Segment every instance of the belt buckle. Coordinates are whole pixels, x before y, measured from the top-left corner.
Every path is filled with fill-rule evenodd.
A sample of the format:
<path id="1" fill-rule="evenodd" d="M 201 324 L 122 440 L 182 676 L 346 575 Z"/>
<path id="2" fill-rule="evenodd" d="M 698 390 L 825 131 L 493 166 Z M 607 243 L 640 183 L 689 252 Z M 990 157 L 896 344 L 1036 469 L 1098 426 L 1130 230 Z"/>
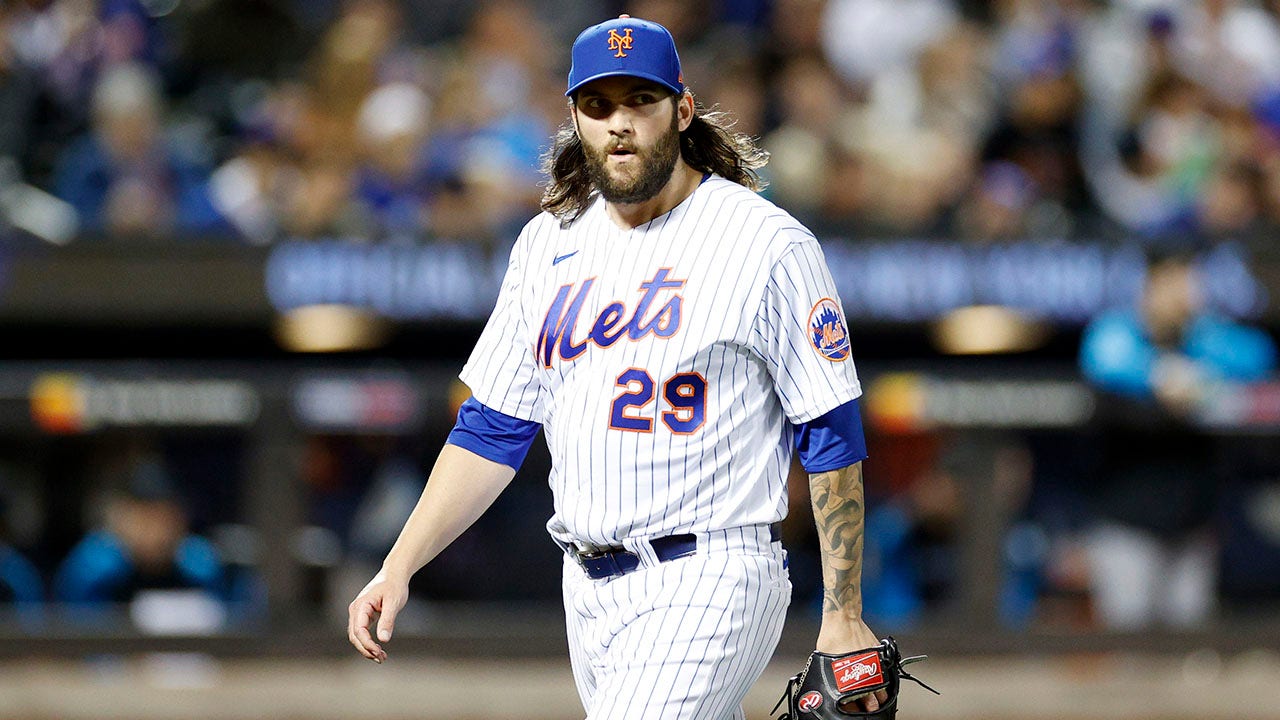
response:
<path id="1" fill-rule="evenodd" d="M 575 545 L 570 545 L 573 549 L 573 554 L 579 559 L 588 559 L 592 560 L 604 557 L 616 552 L 617 548 L 590 546 L 579 546 Z"/>
<path id="2" fill-rule="evenodd" d="M 624 548 L 600 547 L 591 547 L 580 549 L 575 548 L 574 555 L 575 559 L 587 575 L 596 579 L 607 579 L 624 575 L 630 570 L 623 567 L 619 560 L 619 556 L 627 552 Z"/>

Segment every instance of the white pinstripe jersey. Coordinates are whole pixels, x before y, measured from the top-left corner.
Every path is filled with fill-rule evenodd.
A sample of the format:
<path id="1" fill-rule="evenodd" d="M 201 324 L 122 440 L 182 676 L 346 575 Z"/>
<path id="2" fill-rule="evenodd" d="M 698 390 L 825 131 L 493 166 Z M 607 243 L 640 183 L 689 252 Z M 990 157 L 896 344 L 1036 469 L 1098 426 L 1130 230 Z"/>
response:
<path id="1" fill-rule="evenodd" d="M 608 217 L 599 198 L 567 228 L 546 212 L 528 222 L 516 243 L 495 309 L 460 376 L 480 403 L 505 414 L 541 423 L 551 453 L 554 512 L 547 529 L 562 540 L 617 546 L 624 539 L 770 523 L 786 516 L 786 478 L 792 451 L 792 424 L 811 420 L 861 395 L 835 287 L 815 237 L 790 215 L 738 184 L 713 175 L 673 210 L 629 231 L 619 228 Z"/>

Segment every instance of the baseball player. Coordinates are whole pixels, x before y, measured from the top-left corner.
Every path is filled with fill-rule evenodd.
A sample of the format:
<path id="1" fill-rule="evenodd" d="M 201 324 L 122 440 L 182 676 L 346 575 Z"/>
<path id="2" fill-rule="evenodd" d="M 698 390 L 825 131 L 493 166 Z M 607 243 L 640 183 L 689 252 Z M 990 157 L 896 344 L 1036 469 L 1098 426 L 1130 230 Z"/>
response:
<path id="1" fill-rule="evenodd" d="M 551 451 L 554 511 L 546 527 L 563 552 L 563 595 L 574 678 L 589 720 L 742 718 L 741 701 L 768 661 L 778 641 L 791 591 L 777 525 L 787 514 L 786 478 L 794 447 L 808 470 L 824 568 L 825 601 L 817 649 L 837 654 L 879 643 L 861 618 L 860 580 L 863 524 L 861 461 L 866 455 L 857 401 L 861 393 L 840 303 L 817 241 L 802 224 L 754 192 L 767 154 L 724 128 L 720 116 L 698 107 L 684 84 L 673 37 L 659 24 L 625 16 L 583 30 L 574 43 L 567 92 L 571 122 L 556 136 L 541 213 L 526 225 L 515 244 L 496 306 L 461 376 L 474 395 L 465 403 L 419 501 L 380 571 L 349 606 L 349 640 L 367 658 L 382 663 L 412 575 L 468 527 L 509 483 L 540 428 Z M 875 710 L 885 694 L 857 699 L 861 709 Z"/>

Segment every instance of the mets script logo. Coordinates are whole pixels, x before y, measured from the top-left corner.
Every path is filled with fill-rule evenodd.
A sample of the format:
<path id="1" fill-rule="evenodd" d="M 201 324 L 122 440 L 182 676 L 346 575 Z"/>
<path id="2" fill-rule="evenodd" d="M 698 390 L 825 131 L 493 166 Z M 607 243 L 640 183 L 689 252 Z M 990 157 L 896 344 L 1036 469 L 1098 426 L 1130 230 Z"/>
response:
<path id="1" fill-rule="evenodd" d="M 538 358 L 545 368 L 551 368 L 557 355 L 565 361 L 571 361 L 584 353 L 592 345 L 603 348 L 609 347 L 624 337 L 631 341 L 638 341 L 650 335 L 665 339 L 674 335 L 680 329 L 683 298 L 679 293 L 684 287 L 686 280 L 671 277 L 672 268 L 659 268 L 651 278 L 640 283 L 641 297 L 632 307 L 619 300 L 611 301 L 591 319 L 589 309 L 587 317 L 591 329 L 583 336 L 579 334 L 579 325 L 596 277 L 588 278 L 579 286 L 575 283 L 561 286 L 551 303 L 544 318 L 535 349 Z"/>
<path id="2" fill-rule="evenodd" d="M 835 676 L 838 690 L 843 693 L 851 690 L 878 685 L 882 680 L 882 676 L 878 654 L 874 652 L 849 658 L 844 658 L 832 663 L 832 669 Z"/>
<path id="3" fill-rule="evenodd" d="M 809 712 L 815 710 L 823 704 L 823 697 L 821 693 L 817 691 L 811 691 L 801 696 L 797 703 L 797 708 L 802 712 Z"/>
<path id="4" fill-rule="evenodd" d="M 610 29 L 608 36 L 608 49 L 616 51 L 615 57 L 626 57 L 624 50 L 631 50 L 633 41 L 631 28 L 626 28 L 623 35 L 619 35 L 615 29 Z"/>
<path id="5" fill-rule="evenodd" d="M 850 345 L 848 335 L 839 306 L 833 299 L 824 298 L 815 305 L 810 314 L 808 325 L 811 341 L 816 350 L 825 358 L 834 362 L 846 361 L 850 354 Z"/>

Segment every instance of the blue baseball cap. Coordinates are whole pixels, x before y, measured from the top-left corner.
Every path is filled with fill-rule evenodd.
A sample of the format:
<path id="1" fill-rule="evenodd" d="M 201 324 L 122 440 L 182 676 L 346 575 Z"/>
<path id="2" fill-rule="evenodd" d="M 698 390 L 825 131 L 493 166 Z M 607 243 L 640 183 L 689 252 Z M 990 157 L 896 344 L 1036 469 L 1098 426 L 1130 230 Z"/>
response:
<path id="1" fill-rule="evenodd" d="M 635 76 L 656 82 L 678 94 L 684 92 L 680 62 L 673 37 L 665 27 L 653 22 L 623 15 L 617 18 L 590 27 L 579 34 L 572 47 L 572 64 L 568 77 L 566 96 L 571 95 L 583 85 L 596 79 L 612 76 Z"/>

